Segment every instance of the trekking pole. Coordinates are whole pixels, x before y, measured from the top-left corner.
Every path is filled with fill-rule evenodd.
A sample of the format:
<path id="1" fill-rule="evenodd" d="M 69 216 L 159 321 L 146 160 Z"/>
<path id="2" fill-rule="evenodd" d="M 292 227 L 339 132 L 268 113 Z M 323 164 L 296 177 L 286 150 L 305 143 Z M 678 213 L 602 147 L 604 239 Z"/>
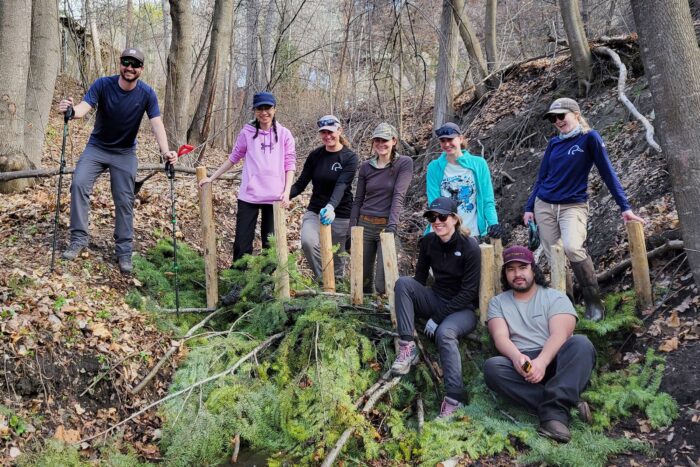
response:
<path id="1" fill-rule="evenodd" d="M 178 273 L 177 252 L 176 229 L 176 207 L 175 188 L 174 184 L 175 178 L 175 170 L 174 165 L 169 162 L 171 161 L 166 161 L 165 166 L 166 175 L 170 180 L 171 204 L 172 241 L 173 243 L 173 265 L 175 289 L 175 297 L 176 313 L 179 318 L 179 284 Z M 194 149 L 192 145 L 182 145 L 178 150 L 178 158 L 190 152 Z"/>
<path id="2" fill-rule="evenodd" d="M 73 106 L 68 106 L 64 114 L 64 123 L 59 170 L 59 178 L 57 187 L 56 204 L 56 208 L 54 220 L 53 230 L 52 253 L 51 257 L 50 272 L 54 272 L 56 247 L 57 241 L 57 233 L 59 221 L 62 180 L 65 168 L 65 149 L 68 132 L 68 123 L 73 116 Z"/>

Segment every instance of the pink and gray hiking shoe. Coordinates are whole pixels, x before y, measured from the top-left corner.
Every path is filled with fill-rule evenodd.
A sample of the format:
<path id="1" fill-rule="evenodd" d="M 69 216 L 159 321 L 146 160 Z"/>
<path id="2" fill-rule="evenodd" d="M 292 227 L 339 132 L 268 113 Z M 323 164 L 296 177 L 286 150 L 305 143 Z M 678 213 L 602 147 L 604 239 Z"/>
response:
<path id="1" fill-rule="evenodd" d="M 437 418 L 446 418 L 452 415 L 454 412 L 463 407 L 462 403 L 452 398 L 445 396 L 441 405 L 440 412 Z"/>
<path id="2" fill-rule="evenodd" d="M 418 352 L 416 345 L 413 341 L 405 341 L 401 340 L 399 343 L 399 354 L 391 367 L 391 370 L 394 375 L 404 375 L 410 372 L 411 366 L 417 363 L 419 359 Z"/>

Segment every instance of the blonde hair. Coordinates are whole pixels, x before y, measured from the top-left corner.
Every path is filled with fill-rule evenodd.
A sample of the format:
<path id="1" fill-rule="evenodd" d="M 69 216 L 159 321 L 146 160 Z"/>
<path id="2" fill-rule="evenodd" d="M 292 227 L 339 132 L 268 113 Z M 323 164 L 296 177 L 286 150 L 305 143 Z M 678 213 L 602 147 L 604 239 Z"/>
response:
<path id="1" fill-rule="evenodd" d="M 351 145 L 348 139 L 341 133 L 339 136 L 339 142 L 345 147 L 350 148 L 351 146 Z"/>
<path id="2" fill-rule="evenodd" d="M 588 133 L 591 129 L 590 125 L 580 112 L 574 112 L 574 113 L 582 128 L 582 132 L 584 133 Z"/>
<path id="3" fill-rule="evenodd" d="M 467 238 L 471 236 L 471 231 L 467 226 L 462 224 L 462 222 L 461 217 L 457 214 L 452 214 L 455 216 L 456 220 L 455 229 L 461 234 Z"/>

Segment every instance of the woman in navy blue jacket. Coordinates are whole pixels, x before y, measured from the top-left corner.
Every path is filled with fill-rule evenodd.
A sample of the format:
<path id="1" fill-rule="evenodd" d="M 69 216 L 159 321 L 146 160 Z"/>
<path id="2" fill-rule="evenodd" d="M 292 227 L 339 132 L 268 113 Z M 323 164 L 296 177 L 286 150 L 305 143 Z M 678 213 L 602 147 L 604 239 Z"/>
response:
<path id="1" fill-rule="evenodd" d="M 549 258 L 551 246 L 561 241 L 574 273 L 581 287 L 586 307 L 585 318 L 597 321 L 603 318 L 604 312 L 593 264 L 583 245 L 587 235 L 588 201 L 587 191 L 589 174 L 594 164 L 622 212 L 624 222 L 636 221 L 644 223 L 643 219 L 635 215 L 631 208 L 615 171 L 611 164 L 603 141 L 599 133 L 591 129 L 581 114 L 579 106 L 575 100 L 568 98 L 554 100 L 545 116 L 560 133 L 549 141 L 531 194 L 527 202 L 523 219 L 525 225 L 536 218 L 541 242 Z"/>

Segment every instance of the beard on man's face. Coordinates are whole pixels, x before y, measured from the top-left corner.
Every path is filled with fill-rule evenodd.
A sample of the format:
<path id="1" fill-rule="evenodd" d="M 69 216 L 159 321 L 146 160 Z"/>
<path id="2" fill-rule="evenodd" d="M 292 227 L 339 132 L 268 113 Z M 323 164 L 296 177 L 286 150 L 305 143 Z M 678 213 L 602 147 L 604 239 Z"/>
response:
<path id="1" fill-rule="evenodd" d="M 513 281 L 509 281 L 509 285 L 514 291 L 521 292 L 526 292 L 530 290 L 534 284 L 534 277 L 516 277 Z"/>
<path id="2" fill-rule="evenodd" d="M 133 82 L 139 79 L 140 75 L 140 71 L 134 71 L 129 75 L 127 75 L 127 70 L 123 68 L 120 72 L 120 74 L 121 78 L 127 82 Z"/>

